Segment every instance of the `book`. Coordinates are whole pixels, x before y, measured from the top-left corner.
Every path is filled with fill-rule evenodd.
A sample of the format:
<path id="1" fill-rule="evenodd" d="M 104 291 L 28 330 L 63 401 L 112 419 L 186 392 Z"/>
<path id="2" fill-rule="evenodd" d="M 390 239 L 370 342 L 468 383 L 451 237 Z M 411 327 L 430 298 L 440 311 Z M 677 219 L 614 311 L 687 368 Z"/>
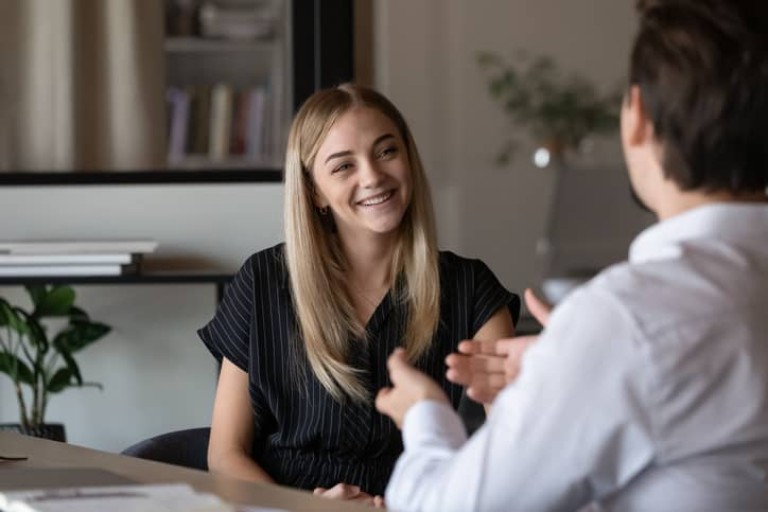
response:
<path id="1" fill-rule="evenodd" d="M 4 265 L 0 266 L 0 277 L 38 277 L 43 276 L 47 277 L 62 276 L 113 276 L 131 274 L 137 271 L 136 265 L 104 264 L 80 265 L 69 264 L 71 265 Z"/>
<path id="2" fill-rule="evenodd" d="M 235 508 L 222 500 L 216 495 L 198 492 L 188 485 L 180 484 L 155 484 L 54 488 L 12 491 L 0 491 L 0 510 L 7 512 L 102 512 L 107 510 L 111 512 L 235 512 Z"/>
<path id="3" fill-rule="evenodd" d="M 233 89 L 228 84 L 217 84 L 212 89 L 210 129 L 209 136 L 209 157 L 213 159 L 223 159 L 227 157 L 229 153 L 232 120 L 233 114 Z"/>
<path id="4" fill-rule="evenodd" d="M 170 162 L 177 161 L 186 155 L 190 112 L 190 96 L 187 90 L 174 87 L 170 87 L 167 92 L 167 100 L 170 104 L 170 128 L 168 136 L 168 147 L 167 156 Z"/>
<path id="5" fill-rule="evenodd" d="M 236 90 L 233 97 L 234 99 L 232 125 L 230 137 L 230 155 L 243 155 L 245 152 L 248 123 L 249 95 L 249 90 Z"/>
<path id="6" fill-rule="evenodd" d="M 155 251 L 158 245 L 157 241 L 148 239 L 94 239 L 92 240 L 38 240 L 0 241 L 0 254 L 46 254 L 55 253 L 59 254 L 72 253 L 150 253 Z"/>
<path id="7" fill-rule="evenodd" d="M 26 254 L 22 253 L 6 254 L 0 254 L 0 267 L 4 266 L 25 265 L 23 266 L 36 265 L 89 265 L 98 264 L 125 265 L 138 263 L 141 258 L 142 254 L 122 253 L 102 253 L 94 252 L 92 253 L 34 253 Z"/>
<path id="8" fill-rule="evenodd" d="M 191 141 L 187 153 L 207 155 L 209 151 L 210 122 L 211 114 L 211 87 L 206 85 L 201 85 L 194 88 L 192 99 L 192 106 Z"/>
<path id="9" fill-rule="evenodd" d="M 249 158 L 254 159 L 262 159 L 264 156 L 264 129 L 265 107 L 265 97 L 266 95 L 264 87 L 255 87 L 248 91 L 249 97 L 245 146 L 245 151 Z"/>

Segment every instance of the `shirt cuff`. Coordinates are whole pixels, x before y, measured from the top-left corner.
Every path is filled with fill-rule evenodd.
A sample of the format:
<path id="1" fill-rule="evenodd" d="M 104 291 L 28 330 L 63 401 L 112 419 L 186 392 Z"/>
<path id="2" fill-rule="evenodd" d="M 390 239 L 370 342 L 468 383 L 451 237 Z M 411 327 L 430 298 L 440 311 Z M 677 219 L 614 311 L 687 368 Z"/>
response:
<path id="1" fill-rule="evenodd" d="M 429 445 L 434 446 L 441 446 L 453 450 L 457 450 L 466 442 L 467 436 L 464 426 L 460 418 L 452 408 L 446 403 L 430 400 L 424 400 L 411 407 L 404 416 L 402 432 L 405 450 L 412 450 L 419 446 Z"/>

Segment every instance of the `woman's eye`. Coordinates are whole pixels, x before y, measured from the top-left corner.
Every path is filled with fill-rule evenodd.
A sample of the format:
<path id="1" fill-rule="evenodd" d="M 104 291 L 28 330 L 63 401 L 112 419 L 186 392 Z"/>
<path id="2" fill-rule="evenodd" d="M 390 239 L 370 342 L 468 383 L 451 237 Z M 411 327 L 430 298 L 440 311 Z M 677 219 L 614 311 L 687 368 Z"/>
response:
<path id="1" fill-rule="evenodd" d="M 393 156 L 397 152 L 397 148 L 393 146 L 394 147 L 389 147 L 385 148 L 379 152 L 379 158 L 389 158 Z"/>
<path id="2" fill-rule="evenodd" d="M 339 165 L 332 169 L 331 173 L 334 174 L 338 172 L 342 172 L 347 170 L 351 168 L 353 164 L 347 163 L 343 163 Z"/>

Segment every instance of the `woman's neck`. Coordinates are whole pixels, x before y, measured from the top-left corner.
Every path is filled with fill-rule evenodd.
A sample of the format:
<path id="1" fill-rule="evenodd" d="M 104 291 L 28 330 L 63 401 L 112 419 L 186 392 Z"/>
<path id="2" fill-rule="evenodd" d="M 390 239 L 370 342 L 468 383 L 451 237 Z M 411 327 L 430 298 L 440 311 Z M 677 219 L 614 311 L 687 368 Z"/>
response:
<path id="1" fill-rule="evenodd" d="M 392 264 L 395 253 L 397 240 L 396 236 L 382 237 L 357 238 L 350 240 L 339 239 L 349 267 L 346 274 L 346 286 L 356 312 L 357 317 L 362 325 L 367 325 L 377 307 L 388 293 L 392 283 Z"/>
<path id="2" fill-rule="evenodd" d="M 349 267 L 347 277 L 353 286 L 366 290 L 378 290 L 384 288 L 389 288 L 393 276 L 391 275 L 392 263 L 395 254 L 396 242 L 396 236 L 388 237 L 365 238 L 355 240 L 350 243 L 341 240 L 342 248 Z"/>

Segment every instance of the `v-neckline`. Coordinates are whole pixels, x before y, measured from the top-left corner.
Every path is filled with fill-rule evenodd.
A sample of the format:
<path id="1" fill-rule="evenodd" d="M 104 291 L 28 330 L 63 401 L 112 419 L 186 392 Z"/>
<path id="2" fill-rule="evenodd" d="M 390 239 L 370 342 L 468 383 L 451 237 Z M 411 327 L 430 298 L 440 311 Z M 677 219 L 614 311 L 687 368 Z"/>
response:
<path id="1" fill-rule="evenodd" d="M 382 323 L 386 318 L 392 306 L 392 288 L 390 288 L 376 307 L 365 325 L 365 331 L 370 334 L 376 332 L 380 327 Z"/>

